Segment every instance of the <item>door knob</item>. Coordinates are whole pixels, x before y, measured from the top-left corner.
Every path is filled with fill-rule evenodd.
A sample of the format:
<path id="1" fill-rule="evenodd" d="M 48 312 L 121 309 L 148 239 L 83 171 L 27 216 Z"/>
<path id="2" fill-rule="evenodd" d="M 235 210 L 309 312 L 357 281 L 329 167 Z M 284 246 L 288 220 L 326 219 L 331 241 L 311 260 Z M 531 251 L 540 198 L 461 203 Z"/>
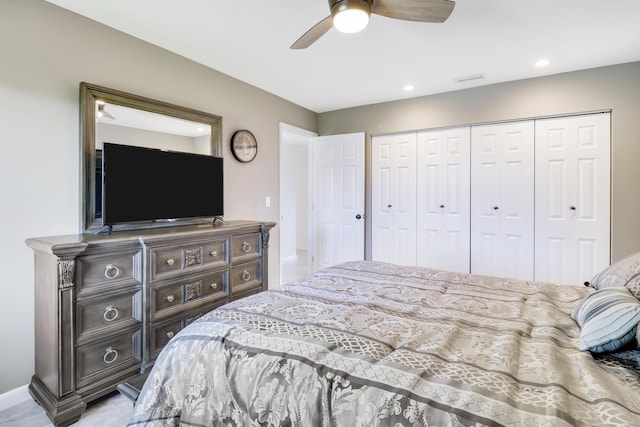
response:
<path id="1" fill-rule="evenodd" d="M 494 206 L 493 209 L 495 210 L 499 210 L 499 207 L 498 206 Z"/>
<path id="2" fill-rule="evenodd" d="M 570 206 L 570 210 L 575 211 L 576 211 L 576 206 Z"/>
<path id="3" fill-rule="evenodd" d="M 438 207 L 442 208 L 445 208 L 445 205 L 441 205 Z"/>
<path id="4" fill-rule="evenodd" d="M 358 214 L 354 217 L 359 220 L 360 219 L 362 218 L 362 215 L 360 214 Z"/>

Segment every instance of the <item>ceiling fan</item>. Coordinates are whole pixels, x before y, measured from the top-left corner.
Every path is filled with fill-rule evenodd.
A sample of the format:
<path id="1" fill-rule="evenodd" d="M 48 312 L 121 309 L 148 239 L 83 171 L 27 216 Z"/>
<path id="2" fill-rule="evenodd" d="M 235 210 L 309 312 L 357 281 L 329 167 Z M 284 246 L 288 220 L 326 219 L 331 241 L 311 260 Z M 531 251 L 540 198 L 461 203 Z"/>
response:
<path id="1" fill-rule="evenodd" d="M 308 47 L 316 41 L 334 26 L 340 31 L 350 33 L 359 31 L 366 27 L 371 13 L 387 17 L 408 21 L 442 23 L 450 16 L 455 5 L 455 1 L 445 0 L 328 0 L 331 14 L 316 24 L 304 34 L 292 45 L 290 49 L 303 49 Z"/>

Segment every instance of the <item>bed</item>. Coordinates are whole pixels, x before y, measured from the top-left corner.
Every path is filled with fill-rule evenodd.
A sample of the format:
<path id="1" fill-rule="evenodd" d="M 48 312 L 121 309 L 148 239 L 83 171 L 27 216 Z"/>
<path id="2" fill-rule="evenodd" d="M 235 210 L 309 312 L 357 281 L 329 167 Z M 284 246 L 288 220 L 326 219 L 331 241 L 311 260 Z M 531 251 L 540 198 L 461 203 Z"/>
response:
<path id="1" fill-rule="evenodd" d="M 365 261 L 344 263 L 321 271 L 310 278 L 227 304 L 203 316 L 176 335 L 159 356 L 137 400 L 129 426 L 487 426 L 640 425 L 640 369 L 635 361 L 637 324 L 612 340 L 618 351 L 586 352 L 581 331 L 585 318 L 575 321 L 577 307 L 598 291 L 590 286 L 561 286 Z"/>

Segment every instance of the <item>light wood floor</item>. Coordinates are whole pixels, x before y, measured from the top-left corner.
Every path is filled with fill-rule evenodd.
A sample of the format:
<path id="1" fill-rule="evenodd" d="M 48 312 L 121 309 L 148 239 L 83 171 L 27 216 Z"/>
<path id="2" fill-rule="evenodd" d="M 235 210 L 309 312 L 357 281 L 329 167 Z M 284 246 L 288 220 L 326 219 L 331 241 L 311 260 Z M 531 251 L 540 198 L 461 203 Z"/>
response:
<path id="1" fill-rule="evenodd" d="M 306 278 L 308 276 L 307 265 L 307 251 L 297 250 L 297 259 L 287 262 L 282 262 L 282 269 L 281 273 L 282 277 L 282 284 L 286 284 L 294 280 L 298 280 Z"/>
<path id="2" fill-rule="evenodd" d="M 122 427 L 126 426 L 131 415 L 133 408 L 132 402 L 117 392 L 112 393 L 89 404 L 87 410 L 82 416 L 78 423 L 72 424 L 73 427 Z M 43 410 L 34 400 L 30 399 L 8 408 L 0 412 L 0 426 L 5 427 L 49 427 L 53 426 Z"/>

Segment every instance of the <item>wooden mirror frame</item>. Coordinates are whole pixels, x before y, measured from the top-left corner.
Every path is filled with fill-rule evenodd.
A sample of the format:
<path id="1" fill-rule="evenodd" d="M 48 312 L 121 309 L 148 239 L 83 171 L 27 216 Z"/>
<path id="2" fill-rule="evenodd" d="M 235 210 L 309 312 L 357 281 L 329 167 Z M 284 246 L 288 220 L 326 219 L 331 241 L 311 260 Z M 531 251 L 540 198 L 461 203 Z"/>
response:
<path id="1" fill-rule="evenodd" d="M 96 101 L 102 101 L 108 103 L 205 124 L 211 126 L 211 155 L 218 157 L 223 157 L 222 134 L 222 118 L 219 116 L 164 102 L 88 83 L 82 82 L 80 86 L 80 95 L 81 117 L 80 121 L 81 141 L 80 177 L 81 181 L 81 233 L 94 233 L 103 229 L 102 218 L 96 218 L 95 190 L 96 151 Z"/>

